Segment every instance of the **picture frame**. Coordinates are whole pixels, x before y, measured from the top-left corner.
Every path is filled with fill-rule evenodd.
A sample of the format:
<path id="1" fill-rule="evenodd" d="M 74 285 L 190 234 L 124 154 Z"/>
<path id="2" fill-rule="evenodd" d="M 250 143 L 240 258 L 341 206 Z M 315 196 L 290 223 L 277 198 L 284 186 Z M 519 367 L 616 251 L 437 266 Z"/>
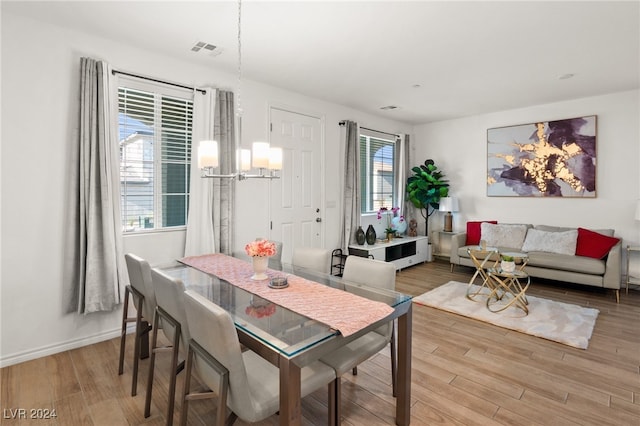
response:
<path id="1" fill-rule="evenodd" d="M 596 165 L 597 115 L 537 122 L 512 126 L 487 129 L 487 196 L 512 197 L 555 197 L 596 198 Z"/>

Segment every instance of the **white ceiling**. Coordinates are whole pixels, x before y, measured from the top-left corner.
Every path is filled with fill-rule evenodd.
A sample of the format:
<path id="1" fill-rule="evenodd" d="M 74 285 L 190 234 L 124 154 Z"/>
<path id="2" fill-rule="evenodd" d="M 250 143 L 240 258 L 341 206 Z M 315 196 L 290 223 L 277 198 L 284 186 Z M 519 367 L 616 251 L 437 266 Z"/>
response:
<path id="1" fill-rule="evenodd" d="M 242 4 L 242 78 L 255 80 L 386 117 L 410 123 L 422 123 L 640 88 L 640 1 L 576 1 L 470 1 L 354 1 L 296 1 L 284 2 L 245 0 Z M 238 3 L 226 1 L 135 1 L 14 2 L 2 1 L 2 11 L 23 14 L 183 59 L 209 65 L 233 73 L 237 73 L 237 41 Z M 220 46 L 223 52 L 215 57 L 202 52 L 196 54 L 189 49 L 200 40 Z M 383 112 L 379 107 L 395 105 L 397 109 Z M 573 78 L 559 79 L 564 74 L 574 74 Z"/>

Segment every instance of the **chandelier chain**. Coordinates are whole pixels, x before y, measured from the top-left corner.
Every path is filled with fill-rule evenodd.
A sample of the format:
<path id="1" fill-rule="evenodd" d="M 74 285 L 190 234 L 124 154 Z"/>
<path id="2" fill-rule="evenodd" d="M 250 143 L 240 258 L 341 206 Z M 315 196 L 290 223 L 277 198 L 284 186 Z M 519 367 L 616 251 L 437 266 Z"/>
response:
<path id="1" fill-rule="evenodd" d="M 241 92 L 242 78 L 242 53 L 241 30 L 242 1 L 238 0 L 238 14 L 237 31 L 238 53 L 238 78 L 237 101 L 237 112 L 238 116 L 242 116 Z"/>

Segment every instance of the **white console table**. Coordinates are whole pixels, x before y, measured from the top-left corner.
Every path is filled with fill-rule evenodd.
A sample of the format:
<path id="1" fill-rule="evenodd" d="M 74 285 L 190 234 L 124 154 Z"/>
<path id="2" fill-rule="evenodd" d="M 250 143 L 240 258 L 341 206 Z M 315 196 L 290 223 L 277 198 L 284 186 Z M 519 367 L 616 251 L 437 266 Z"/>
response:
<path id="1" fill-rule="evenodd" d="M 359 245 L 355 244 L 349 245 L 349 254 L 365 257 L 371 256 L 375 259 L 394 263 L 396 270 L 398 270 L 420 263 L 427 261 L 429 253 L 428 237 L 424 236 L 413 237 L 403 236 L 404 237 L 395 238 L 389 242 L 378 241 L 373 245 Z"/>

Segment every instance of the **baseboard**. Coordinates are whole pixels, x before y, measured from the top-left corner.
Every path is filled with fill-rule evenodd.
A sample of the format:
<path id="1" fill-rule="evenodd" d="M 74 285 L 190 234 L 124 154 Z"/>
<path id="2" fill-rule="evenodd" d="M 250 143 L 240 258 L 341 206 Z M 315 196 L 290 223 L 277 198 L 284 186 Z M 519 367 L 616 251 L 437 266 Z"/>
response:
<path id="1" fill-rule="evenodd" d="M 0 368 L 6 367 L 28 361 L 66 351 L 112 339 L 119 336 L 122 331 L 118 328 L 97 334 L 79 339 L 72 340 L 61 343 L 45 346 L 20 353 L 14 354 L 0 358 Z M 134 331 L 135 325 L 131 325 L 127 330 L 127 333 Z"/>

